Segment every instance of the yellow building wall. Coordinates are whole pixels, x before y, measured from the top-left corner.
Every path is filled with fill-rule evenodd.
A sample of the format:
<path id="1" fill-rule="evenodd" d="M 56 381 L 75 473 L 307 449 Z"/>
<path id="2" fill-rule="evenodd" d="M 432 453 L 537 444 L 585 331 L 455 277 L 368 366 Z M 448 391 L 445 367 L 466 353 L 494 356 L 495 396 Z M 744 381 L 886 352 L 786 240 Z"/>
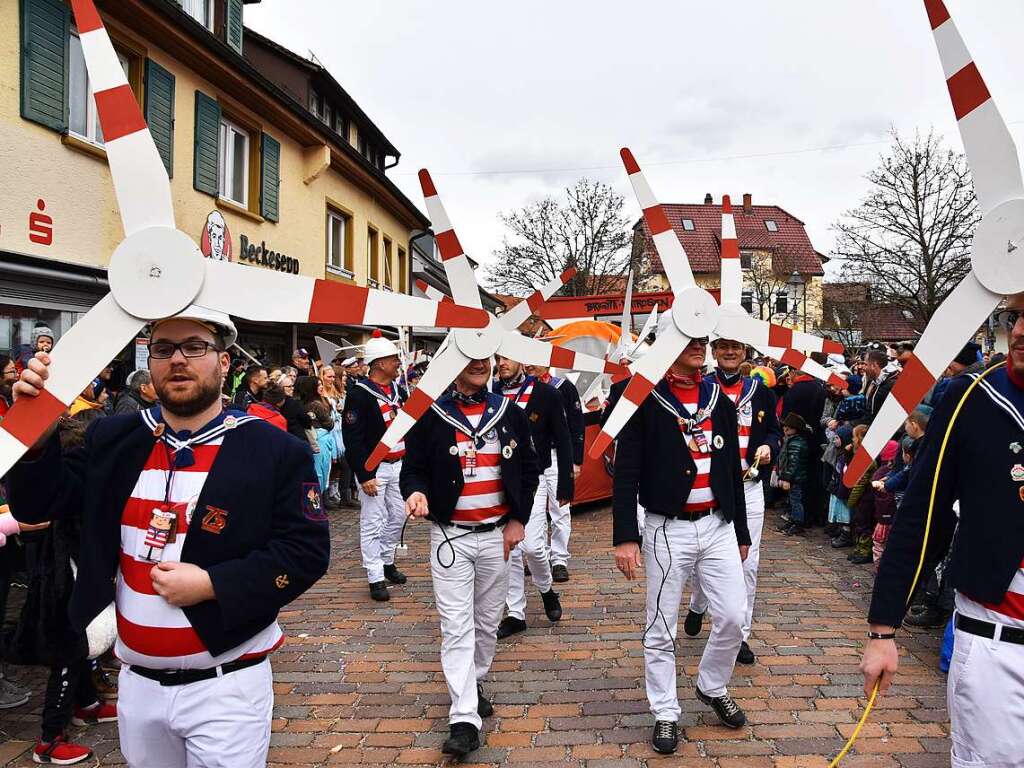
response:
<path id="1" fill-rule="evenodd" d="M 352 217 L 351 233 L 356 283 L 365 284 L 367 276 L 367 227 L 372 226 L 382 234 L 378 241 L 382 255 L 384 235 L 393 241 L 391 274 L 397 289 L 397 247 L 407 248 L 411 232 L 370 194 L 329 168 L 309 184 L 303 182 L 310 155 L 318 155 L 322 148 L 307 150 L 284 133 L 218 91 L 196 73 L 177 62 L 149 40 L 141 40 L 149 57 L 175 75 L 175 119 L 172 194 L 178 227 L 199 242 L 209 212 L 219 209 L 228 223 L 236 261 L 242 233 L 257 246 L 265 239 L 267 248 L 299 260 L 301 275 L 325 277 L 327 199 L 331 199 Z M 20 117 L 20 53 L 18 0 L 0 0 L 0 164 L 4 178 L 0 188 L 0 250 L 84 265 L 105 266 L 123 234 L 107 161 L 63 144 L 59 133 Z M 281 142 L 280 223 L 260 220 L 193 188 L 193 159 L 195 90 L 220 100 L 223 107 L 239 110 L 246 122 L 255 124 Z M 29 241 L 28 217 L 37 210 L 37 200 L 45 200 L 45 214 L 53 218 L 53 243 L 48 246 Z M 246 268 L 266 268 L 245 263 Z M 382 283 L 385 273 L 382 263 L 380 270 Z"/>

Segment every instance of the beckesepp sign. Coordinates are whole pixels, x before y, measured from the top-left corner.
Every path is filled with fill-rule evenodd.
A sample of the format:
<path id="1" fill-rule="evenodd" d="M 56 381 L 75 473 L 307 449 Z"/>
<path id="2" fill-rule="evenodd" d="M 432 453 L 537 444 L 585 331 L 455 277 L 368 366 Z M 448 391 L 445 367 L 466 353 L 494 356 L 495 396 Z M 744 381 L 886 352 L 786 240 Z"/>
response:
<path id="1" fill-rule="evenodd" d="M 232 236 L 225 219 L 219 211 L 213 211 L 208 216 L 203 230 L 200 242 L 201 251 L 207 258 L 253 264 L 289 274 L 299 274 L 300 265 L 298 260 L 276 251 L 268 247 L 264 239 L 257 244 L 249 240 L 246 234 L 240 234 L 238 252 L 234 252 Z"/>

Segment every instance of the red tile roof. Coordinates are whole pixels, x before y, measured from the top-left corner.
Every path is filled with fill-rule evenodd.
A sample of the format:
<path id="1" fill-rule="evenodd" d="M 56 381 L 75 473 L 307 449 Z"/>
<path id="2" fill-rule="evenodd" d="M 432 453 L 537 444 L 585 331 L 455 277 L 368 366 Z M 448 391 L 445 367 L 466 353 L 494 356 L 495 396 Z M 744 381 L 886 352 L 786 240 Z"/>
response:
<path id="1" fill-rule="evenodd" d="M 734 203 L 733 209 L 740 249 L 770 250 L 774 253 L 776 273 L 785 274 L 797 271 L 805 275 L 822 275 L 824 257 L 813 247 L 802 222 L 776 205 L 753 205 L 748 213 L 739 205 Z M 692 269 L 695 273 L 719 273 L 720 267 L 721 204 L 664 204 L 663 208 L 675 232 L 686 250 Z M 654 272 L 664 272 L 645 222 L 642 218 L 634 227 L 634 246 L 642 241 L 645 254 L 651 258 Z M 693 231 L 683 230 L 682 219 L 692 219 L 694 226 Z M 767 231 L 765 220 L 775 220 L 778 232 Z"/>
<path id="2" fill-rule="evenodd" d="M 862 282 L 844 282 L 840 283 L 824 283 L 823 288 L 823 328 L 827 329 L 848 324 L 855 330 L 861 331 L 863 340 L 890 342 L 913 340 L 918 338 L 925 324 L 913 317 L 908 318 L 902 309 L 892 305 L 872 302 L 870 285 Z"/>

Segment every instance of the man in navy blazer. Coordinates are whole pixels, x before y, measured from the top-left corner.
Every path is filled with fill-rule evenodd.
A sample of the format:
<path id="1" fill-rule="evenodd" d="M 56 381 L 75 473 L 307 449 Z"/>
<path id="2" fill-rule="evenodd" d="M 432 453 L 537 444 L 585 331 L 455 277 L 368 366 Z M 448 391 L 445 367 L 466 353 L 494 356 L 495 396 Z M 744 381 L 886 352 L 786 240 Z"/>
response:
<path id="1" fill-rule="evenodd" d="M 277 611 L 303 593 L 325 573 L 329 563 L 329 529 L 308 445 L 258 419 L 223 409 L 220 392 L 231 359 L 225 350 L 237 336 L 230 317 L 192 306 L 179 315 L 151 326 L 149 366 L 161 406 L 131 415 L 105 417 L 90 424 L 83 449 L 65 455 L 51 430 L 9 474 L 11 505 L 20 521 L 34 522 L 75 516 L 81 519 L 81 556 L 69 613 L 74 626 L 83 631 L 113 600 L 117 615 L 116 653 L 121 659 L 118 718 L 121 748 L 130 766 L 222 764 L 229 754 L 232 766 L 266 765 L 273 700 L 269 654 L 284 642 Z M 38 396 L 47 384 L 49 355 L 38 353 L 13 389 L 15 398 Z"/>

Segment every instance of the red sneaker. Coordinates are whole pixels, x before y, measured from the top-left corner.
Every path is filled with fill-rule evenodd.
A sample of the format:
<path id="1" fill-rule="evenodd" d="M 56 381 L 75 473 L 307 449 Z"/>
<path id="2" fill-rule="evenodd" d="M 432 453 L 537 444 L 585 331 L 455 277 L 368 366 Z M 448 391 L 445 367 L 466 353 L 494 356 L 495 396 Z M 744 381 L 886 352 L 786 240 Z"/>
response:
<path id="1" fill-rule="evenodd" d="M 86 708 L 80 708 L 76 707 L 72 719 L 72 724 L 76 726 L 83 726 L 91 724 L 114 722 L 117 720 L 117 708 L 115 703 L 103 702 L 105 703 L 98 703 Z"/>
<path id="2" fill-rule="evenodd" d="M 92 750 L 84 746 L 68 742 L 65 736 L 61 735 L 50 742 L 37 741 L 33 754 L 33 762 L 43 764 L 68 765 L 76 764 L 92 758 L 93 754 Z"/>

